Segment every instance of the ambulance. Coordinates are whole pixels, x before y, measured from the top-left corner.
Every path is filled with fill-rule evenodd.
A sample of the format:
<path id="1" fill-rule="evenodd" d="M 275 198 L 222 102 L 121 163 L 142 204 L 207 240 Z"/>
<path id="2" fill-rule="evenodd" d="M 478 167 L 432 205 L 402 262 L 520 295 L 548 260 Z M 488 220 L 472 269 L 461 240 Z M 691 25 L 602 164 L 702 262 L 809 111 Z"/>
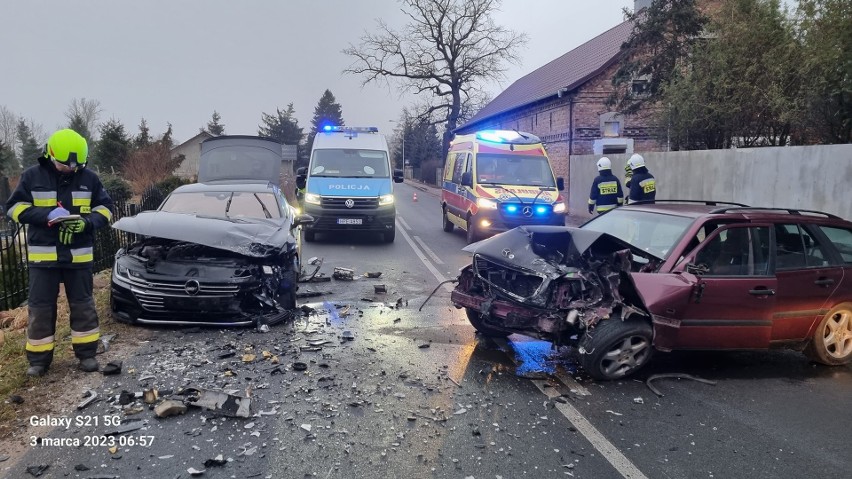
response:
<path id="1" fill-rule="evenodd" d="M 457 227 L 465 231 L 468 244 L 521 225 L 555 225 L 564 226 L 566 210 L 563 196 L 564 180 L 555 176 L 543 144 L 538 137 L 529 133 L 507 130 L 483 130 L 475 133 L 456 136 L 450 146 L 444 170 L 441 199 L 443 230 L 450 233 Z"/>

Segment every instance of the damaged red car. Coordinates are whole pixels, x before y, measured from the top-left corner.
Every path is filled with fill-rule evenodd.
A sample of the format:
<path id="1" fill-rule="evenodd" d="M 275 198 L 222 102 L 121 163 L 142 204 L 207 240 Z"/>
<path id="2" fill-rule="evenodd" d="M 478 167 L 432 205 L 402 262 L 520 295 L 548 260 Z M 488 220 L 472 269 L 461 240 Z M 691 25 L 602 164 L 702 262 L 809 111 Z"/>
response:
<path id="1" fill-rule="evenodd" d="M 471 324 L 483 335 L 502 336 L 518 333 L 574 347 L 584 368 L 593 378 L 614 380 L 633 373 L 648 363 L 655 351 L 688 350 L 740 350 L 788 348 L 802 351 L 812 360 L 829 366 L 852 362 L 852 222 L 818 211 L 751 207 L 732 203 L 658 200 L 655 204 L 630 204 L 599 216 L 579 227 L 523 226 L 464 248 L 473 254 L 472 263 L 462 269 L 450 300 L 457 308 L 465 308 Z"/>

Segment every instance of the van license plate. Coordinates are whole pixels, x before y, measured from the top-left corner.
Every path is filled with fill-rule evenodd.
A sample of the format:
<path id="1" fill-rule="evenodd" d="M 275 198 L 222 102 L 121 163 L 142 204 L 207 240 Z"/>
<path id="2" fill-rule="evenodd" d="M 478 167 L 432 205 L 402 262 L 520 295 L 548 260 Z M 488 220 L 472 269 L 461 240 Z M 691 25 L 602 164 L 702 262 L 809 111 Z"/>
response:
<path id="1" fill-rule="evenodd" d="M 337 223 L 343 225 L 358 225 L 362 224 L 362 219 L 360 218 L 338 218 L 338 219 Z"/>

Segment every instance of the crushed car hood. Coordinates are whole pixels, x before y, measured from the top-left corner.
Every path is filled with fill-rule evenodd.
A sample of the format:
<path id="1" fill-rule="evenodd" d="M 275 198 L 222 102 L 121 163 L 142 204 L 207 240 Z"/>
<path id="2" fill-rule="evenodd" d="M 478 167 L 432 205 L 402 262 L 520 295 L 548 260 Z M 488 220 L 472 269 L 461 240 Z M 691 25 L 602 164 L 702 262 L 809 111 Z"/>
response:
<path id="1" fill-rule="evenodd" d="M 596 255 L 605 255 L 627 249 L 634 255 L 651 260 L 661 260 L 661 259 L 618 238 L 607 233 L 570 227 L 552 226 L 521 226 L 464 247 L 463 251 L 496 259 L 506 264 L 529 268 L 539 265 L 545 269 L 547 264 L 554 264 L 572 266 L 576 264 L 576 259 L 587 252 Z"/>
<path id="2" fill-rule="evenodd" d="M 147 211 L 134 216 L 122 218 L 114 224 L 113 228 L 130 233 L 192 243 L 219 249 L 235 252 L 242 255 L 256 257 L 266 257 L 279 251 L 289 241 L 295 241 L 287 228 L 273 222 L 261 220 L 241 220 L 208 217 L 159 211 Z"/>

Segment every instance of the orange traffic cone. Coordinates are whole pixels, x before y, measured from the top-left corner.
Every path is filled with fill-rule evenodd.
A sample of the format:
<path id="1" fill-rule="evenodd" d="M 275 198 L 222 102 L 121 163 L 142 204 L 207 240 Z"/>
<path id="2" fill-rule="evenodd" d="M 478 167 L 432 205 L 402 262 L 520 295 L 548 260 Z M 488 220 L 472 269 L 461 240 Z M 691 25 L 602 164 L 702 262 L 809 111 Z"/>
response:
<path id="1" fill-rule="evenodd" d="M 416 192 L 414 193 L 413 194 L 413 200 L 411 201 L 416 202 L 418 201 Z"/>

